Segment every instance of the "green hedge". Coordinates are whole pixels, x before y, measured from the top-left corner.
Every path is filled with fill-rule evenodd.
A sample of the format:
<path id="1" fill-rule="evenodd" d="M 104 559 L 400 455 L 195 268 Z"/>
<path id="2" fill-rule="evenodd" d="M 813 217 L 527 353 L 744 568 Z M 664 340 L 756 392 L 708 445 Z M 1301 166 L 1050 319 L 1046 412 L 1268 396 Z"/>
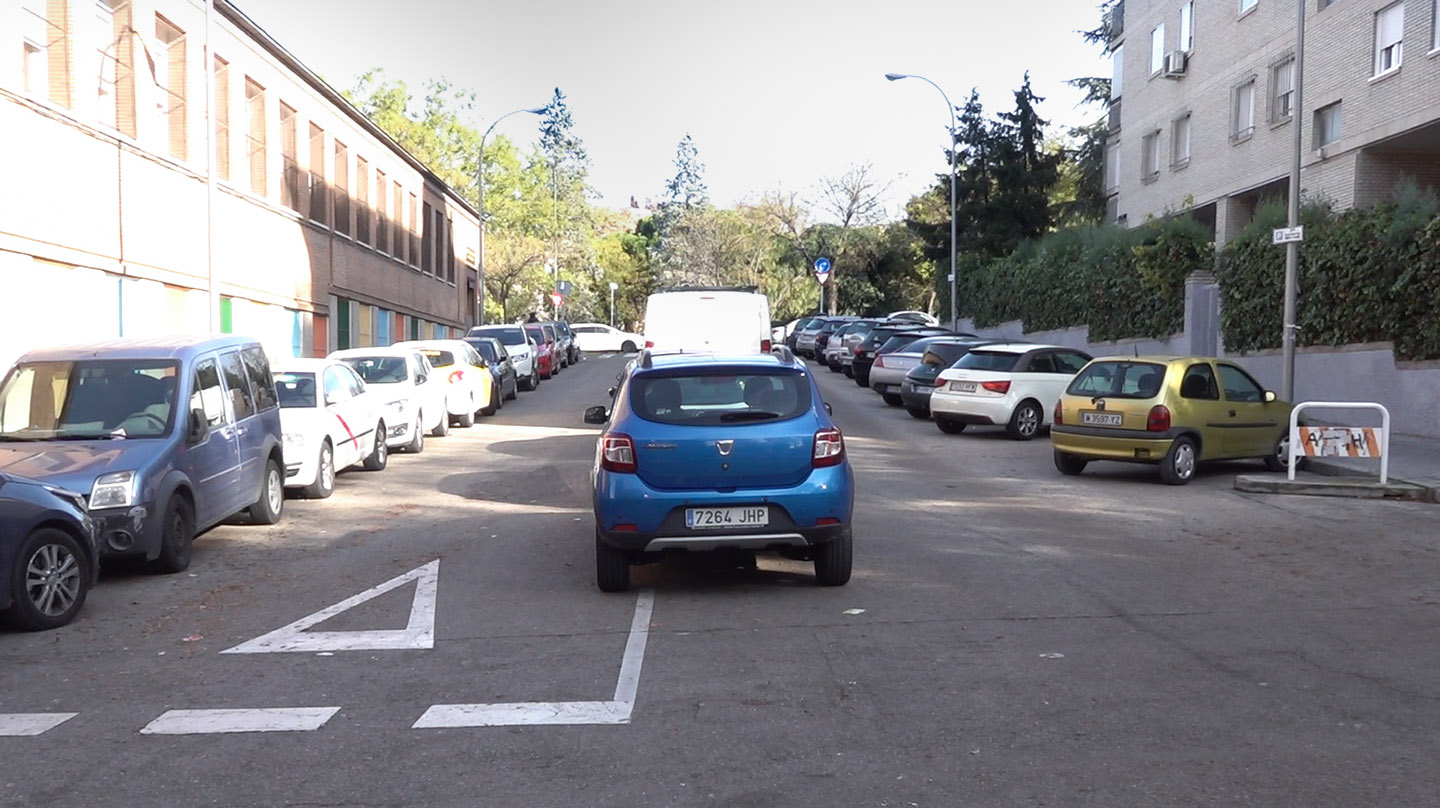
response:
<path id="1" fill-rule="evenodd" d="M 1297 305 L 1297 345 L 1333 345 L 1393 341 L 1398 359 L 1440 359 L 1440 202 L 1411 188 L 1397 193 L 1397 200 L 1370 207 L 1337 213 L 1316 206 L 1302 213 L 1307 237 L 1300 251 Z M 1217 276 L 1223 293 L 1222 326 L 1227 350 L 1242 351 L 1277 348 L 1281 346 L 1285 248 L 1271 244 L 1271 229 L 1285 224 L 1284 210 L 1276 204 L 1260 209 L 1250 227 L 1226 245 L 1218 257 Z"/>
<path id="2" fill-rule="evenodd" d="M 1161 338 L 1183 331 L 1184 280 L 1190 273 L 1212 267 L 1214 250 L 1204 228 L 1188 218 L 1176 217 L 1129 229 L 1106 225 L 1069 228 L 1025 244 L 1008 256 L 988 262 L 969 260 L 961 264 L 960 308 L 982 328 L 1022 319 L 1028 332 L 1088 325 L 1091 341 L 1111 341 L 1126 338 Z"/>

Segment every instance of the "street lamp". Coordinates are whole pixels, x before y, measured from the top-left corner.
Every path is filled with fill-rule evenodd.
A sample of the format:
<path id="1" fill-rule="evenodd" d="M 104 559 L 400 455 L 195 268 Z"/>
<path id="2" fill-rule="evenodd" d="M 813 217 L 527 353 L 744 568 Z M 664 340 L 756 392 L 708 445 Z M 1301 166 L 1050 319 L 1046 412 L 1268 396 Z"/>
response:
<path id="1" fill-rule="evenodd" d="M 614 282 L 609 282 L 610 298 L 610 326 L 613 328 L 615 324 L 614 307 L 614 299 L 615 293 L 618 288 L 618 284 Z"/>
<path id="2" fill-rule="evenodd" d="M 1288 192 L 1288 227 L 1292 230 L 1300 226 L 1300 179 L 1303 145 L 1302 133 L 1303 95 L 1303 69 L 1306 1 L 1297 0 L 1296 42 L 1293 67 L 1292 150 Z M 1285 401 L 1294 402 L 1297 291 L 1300 242 L 1291 240 L 1287 245 L 1282 316 L 1282 397 Z"/>
<path id="3" fill-rule="evenodd" d="M 909 74 L 887 73 L 884 77 L 891 82 L 907 78 L 916 78 L 928 83 L 942 95 L 951 118 L 950 130 L 951 140 L 949 147 L 951 154 L 950 177 L 950 212 L 951 216 L 950 239 L 950 318 L 953 329 L 958 327 L 956 252 L 956 160 L 957 154 L 955 108 L 939 85 L 923 76 Z"/>
<path id="4" fill-rule="evenodd" d="M 479 282 L 476 323 L 484 325 L 484 311 L 483 307 L 485 274 L 485 230 L 486 220 L 484 186 L 484 145 L 487 138 L 498 124 L 506 118 L 518 113 L 543 114 L 547 108 L 525 108 L 514 110 L 496 119 L 482 135 L 480 142 L 477 177 L 479 224 L 479 250 L 477 258 Z"/>

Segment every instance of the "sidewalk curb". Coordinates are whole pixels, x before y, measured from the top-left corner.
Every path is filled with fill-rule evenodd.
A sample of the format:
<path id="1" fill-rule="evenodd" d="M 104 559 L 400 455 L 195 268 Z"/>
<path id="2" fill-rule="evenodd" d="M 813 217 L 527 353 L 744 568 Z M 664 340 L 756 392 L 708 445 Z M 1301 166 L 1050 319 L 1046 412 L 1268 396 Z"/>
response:
<path id="1" fill-rule="evenodd" d="M 1322 479 L 1316 479 L 1311 475 L 1298 476 L 1292 482 L 1284 472 L 1264 474 L 1244 474 L 1236 476 L 1235 489 L 1245 492 L 1394 500 L 1430 503 L 1440 501 L 1435 488 L 1394 479 L 1383 485 L 1373 478 L 1356 476 L 1352 474 L 1340 475 L 1317 472 Z"/>

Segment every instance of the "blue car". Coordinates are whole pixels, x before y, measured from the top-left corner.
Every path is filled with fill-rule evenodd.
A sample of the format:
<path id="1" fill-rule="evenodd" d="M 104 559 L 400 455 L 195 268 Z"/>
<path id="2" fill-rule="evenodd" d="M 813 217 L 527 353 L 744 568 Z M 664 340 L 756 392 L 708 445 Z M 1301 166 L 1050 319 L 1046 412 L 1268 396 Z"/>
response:
<path id="1" fill-rule="evenodd" d="M 819 585 L 840 586 L 850 579 L 852 562 L 853 475 L 842 438 L 808 370 L 783 348 L 771 354 L 725 356 L 642 352 L 623 376 L 611 409 L 592 407 L 584 414 L 587 423 L 606 425 L 598 440 L 593 475 L 597 582 L 602 592 L 624 591 L 628 586 L 631 563 L 654 560 L 667 551 L 776 551 L 788 557 L 813 561 Z"/>
<path id="2" fill-rule="evenodd" d="M 282 516 L 285 468 L 277 392 L 262 344 L 239 336 L 130 339 L 33 351 L 22 356 L 0 384 L 0 469 L 84 495 L 88 516 L 99 526 L 101 557 L 138 556 L 149 561 L 157 571 L 174 573 L 189 567 L 193 537 L 243 510 L 254 523 L 274 524 Z"/>
<path id="3" fill-rule="evenodd" d="M 71 621 L 80 611 L 99 571 L 96 526 L 88 515 L 82 495 L 37 481 L 0 473 L 0 612 L 12 626 L 29 631 L 54 629 Z"/>

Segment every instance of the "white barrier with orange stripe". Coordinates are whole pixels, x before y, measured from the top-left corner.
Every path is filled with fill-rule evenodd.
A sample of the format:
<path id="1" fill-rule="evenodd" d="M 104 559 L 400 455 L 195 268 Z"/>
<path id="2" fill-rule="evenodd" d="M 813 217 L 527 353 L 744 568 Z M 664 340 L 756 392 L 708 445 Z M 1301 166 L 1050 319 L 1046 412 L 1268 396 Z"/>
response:
<path id="1" fill-rule="evenodd" d="M 1380 484 L 1388 483 L 1388 447 L 1390 427 L 1390 413 L 1382 404 L 1371 402 L 1302 402 L 1294 406 L 1290 418 L 1289 442 L 1288 478 L 1294 481 L 1297 458 L 1305 457 L 1379 458 L 1380 462 Z M 1382 422 L 1380 427 L 1321 426 L 1299 426 L 1299 415 L 1303 410 L 1315 408 L 1342 409 L 1371 409 L 1380 411 Z"/>

